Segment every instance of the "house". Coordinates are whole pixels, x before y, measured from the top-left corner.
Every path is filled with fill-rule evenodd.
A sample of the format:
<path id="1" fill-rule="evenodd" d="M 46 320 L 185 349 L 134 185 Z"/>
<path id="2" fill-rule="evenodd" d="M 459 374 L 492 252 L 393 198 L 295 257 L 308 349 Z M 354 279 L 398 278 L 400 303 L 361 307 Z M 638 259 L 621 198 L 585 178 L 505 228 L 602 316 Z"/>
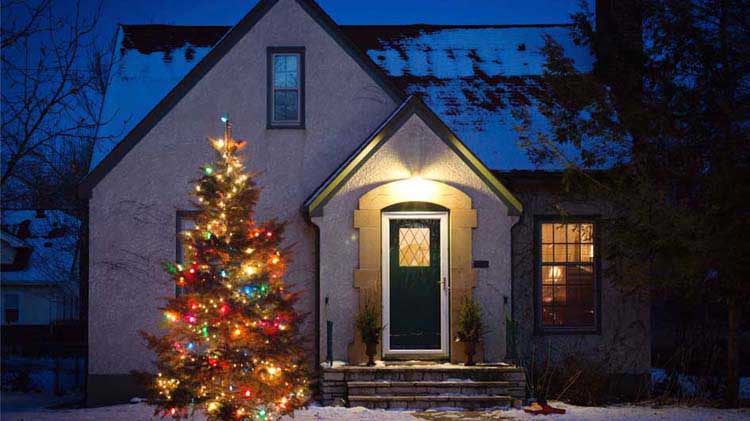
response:
<path id="1" fill-rule="evenodd" d="M 263 191 L 256 210 L 258 219 L 275 218 L 288 221 L 285 238 L 295 254 L 285 279 L 303 293 L 299 309 L 307 312 L 311 366 L 320 363 L 328 355 L 351 366 L 364 361 L 364 348 L 354 328 L 353 315 L 367 296 L 377 301 L 385 328 L 378 352 L 379 359 L 463 362 L 463 346 L 453 341 L 460 301 L 470 295 L 480 302 L 488 328 L 479 357 L 485 362 L 541 360 L 590 362 L 607 360 L 603 370 L 619 379 L 615 384 L 638 386 L 650 375 L 649 303 L 621 293 L 603 276 L 602 237 L 596 223 L 607 211 L 602 203 L 581 202 L 563 193 L 556 173 L 530 171 L 522 149 L 516 146 L 512 105 L 531 105 L 543 59 L 539 51 L 545 34 L 558 39 L 580 68 L 590 70 L 595 62 L 586 48 L 575 45 L 565 25 L 495 26 L 339 26 L 312 0 L 262 0 L 234 27 L 121 26 L 115 64 L 104 108 L 105 116 L 124 123 L 127 135 L 116 143 L 102 143 L 94 153 L 93 168 L 80 188 L 89 203 L 87 268 L 89 331 L 88 400 L 91 405 L 125 399 L 140 393 L 128 372 L 151 369 L 153 359 L 138 331 L 158 331 L 162 298 L 175 295 L 175 287 L 159 265 L 163 260 L 181 260 L 179 232 L 190 227 L 191 184 L 201 164 L 212 161 L 212 150 L 204 138 L 221 134 L 217 116 L 230 113 L 236 138 L 248 140 L 247 161 Z M 328 370 L 321 385 L 330 398 L 340 391 L 345 374 Z M 327 342 L 327 322 L 332 322 L 331 341 Z"/>
<path id="2" fill-rule="evenodd" d="M 79 306 L 78 265 L 78 230 L 81 222 L 76 218 L 60 210 L 3 210 L 0 233 L 0 242 L 2 246 L 2 266 L 0 266 L 0 284 L 2 288 L 2 326 L 15 325 L 23 326 L 36 325 L 48 325 L 56 322 L 77 319 Z"/>

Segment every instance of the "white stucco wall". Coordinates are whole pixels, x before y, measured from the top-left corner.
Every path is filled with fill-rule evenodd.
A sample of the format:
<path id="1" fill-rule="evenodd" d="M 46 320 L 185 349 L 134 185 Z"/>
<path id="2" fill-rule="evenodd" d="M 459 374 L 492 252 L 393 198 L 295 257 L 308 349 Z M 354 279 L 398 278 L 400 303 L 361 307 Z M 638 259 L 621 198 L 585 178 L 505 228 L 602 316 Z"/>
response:
<path id="1" fill-rule="evenodd" d="M 491 331 L 484 337 L 485 358 L 492 362 L 505 357 L 505 338 L 503 296 L 511 297 L 510 240 L 511 228 L 518 218 L 508 215 L 507 207 L 467 165 L 418 116 L 413 115 L 342 187 L 323 208 L 323 215 L 312 220 L 320 227 L 321 293 L 321 331 L 325 333 L 324 297 L 329 296 L 328 319 L 334 322 L 333 358 L 337 360 L 347 360 L 347 347 L 354 334 L 353 320 L 357 310 L 357 292 L 353 286 L 353 272 L 358 266 L 357 230 L 353 226 L 353 213 L 361 196 L 381 184 L 416 176 L 445 183 L 462 190 L 472 198 L 472 207 L 477 210 L 478 226 L 473 232 L 473 260 L 489 260 L 489 268 L 477 270 L 477 285 L 473 296 L 482 303 L 485 321 Z M 325 334 L 321 342 L 321 355 L 325 355 Z"/>
<path id="2" fill-rule="evenodd" d="M 176 210 L 190 209 L 190 181 L 197 177 L 200 165 L 213 160 L 211 149 L 205 140 L 207 136 L 221 136 L 222 129 L 218 116 L 227 112 L 232 116 L 235 138 L 248 140 L 248 169 L 258 172 L 257 183 L 264 188 L 257 210 L 258 219 L 276 218 L 288 221 L 284 245 L 294 244 L 292 261 L 286 279 L 304 292 L 299 308 L 311 313 L 303 333 L 313 338 L 313 314 L 315 283 L 314 229 L 303 219 L 300 209 L 303 202 L 384 119 L 397 106 L 366 72 L 293 0 L 280 0 L 126 156 L 94 187 L 90 201 L 89 374 L 124 374 L 132 370 L 150 370 L 153 354 L 146 348 L 138 330 L 155 331 L 162 319 L 159 308 L 163 297 L 174 295 L 174 285 L 159 265 L 162 260 L 175 258 Z M 266 130 L 266 48 L 270 46 L 304 46 L 306 50 L 306 130 Z"/>

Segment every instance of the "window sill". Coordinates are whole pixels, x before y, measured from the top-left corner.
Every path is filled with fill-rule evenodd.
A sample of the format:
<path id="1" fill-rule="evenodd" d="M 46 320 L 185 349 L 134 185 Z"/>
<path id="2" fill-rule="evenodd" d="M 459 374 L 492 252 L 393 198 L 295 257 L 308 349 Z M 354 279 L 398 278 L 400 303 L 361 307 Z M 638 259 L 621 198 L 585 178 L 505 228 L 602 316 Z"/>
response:
<path id="1" fill-rule="evenodd" d="M 304 122 L 303 124 L 267 124 L 266 128 L 267 130 L 284 129 L 289 129 L 304 130 L 305 128 Z"/>
<path id="2" fill-rule="evenodd" d="M 537 326 L 534 331 L 535 336 L 573 335 L 601 335 L 601 329 L 596 327 L 584 328 L 565 328 L 567 327 L 552 328 L 546 327 L 542 328 Z"/>

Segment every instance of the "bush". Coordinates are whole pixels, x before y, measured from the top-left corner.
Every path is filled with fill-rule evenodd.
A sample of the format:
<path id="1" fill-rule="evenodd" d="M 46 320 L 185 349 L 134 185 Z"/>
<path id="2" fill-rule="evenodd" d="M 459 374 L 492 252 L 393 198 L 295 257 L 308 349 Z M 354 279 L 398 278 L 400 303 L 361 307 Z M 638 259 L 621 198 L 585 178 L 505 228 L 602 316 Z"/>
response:
<path id="1" fill-rule="evenodd" d="M 363 343 L 378 343 L 382 327 L 379 322 L 379 314 L 373 301 L 369 296 L 365 297 L 364 305 L 358 313 L 355 322 L 355 326 L 360 332 Z"/>
<path id="2" fill-rule="evenodd" d="M 481 305 L 470 296 L 466 296 L 463 300 L 460 310 L 458 322 L 457 340 L 461 342 L 476 343 L 480 341 L 482 336 L 488 331 L 482 319 L 482 312 Z"/>

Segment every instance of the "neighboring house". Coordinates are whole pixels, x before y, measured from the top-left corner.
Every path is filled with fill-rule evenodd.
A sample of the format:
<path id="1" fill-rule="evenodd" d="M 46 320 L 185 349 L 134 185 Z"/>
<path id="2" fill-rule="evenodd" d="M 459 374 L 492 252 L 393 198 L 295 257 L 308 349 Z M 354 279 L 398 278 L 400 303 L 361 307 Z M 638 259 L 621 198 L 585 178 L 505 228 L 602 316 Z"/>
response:
<path id="1" fill-rule="evenodd" d="M 79 301 L 79 269 L 78 265 L 80 220 L 60 210 L 2 210 L 0 241 L 2 245 L 2 265 L 0 269 L 0 283 L 2 291 L 2 325 L 47 325 L 57 322 L 78 319 Z"/>
<path id="2" fill-rule="evenodd" d="M 565 25 L 511 26 L 337 26 L 313 0 L 260 1 L 235 27 L 121 26 L 114 70 L 104 109 L 105 117 L 124 123 L 127 134 L 118 144 L 100 144 L 94 155 L 94 167 L 80 189 L 89 201 L 88 233 L 89 404 L 127 398 L 139 393 L 128 372 L 152 369 L 153 359 L 138 331 L 157 331 L 161 320 L 159 305 L 176 290 L 159 263 L 181 257 L 178 233 L 190 225 L 191 185 L 200 166 L 214 158 L 205 137 L 222 135 L 217 116 L 230 113 L 236 138 L 248 140 L 247 162 L 263 191 L 256 210 L 258 219 L 275 218 L 288 221 L 284 237 L 295 253 L 285 279 L 302 293 L 299 309 L 309 312 L 310 364 L 317 363 L 327 354 L 326 321 L 333 321 L 332 358 L 357 364 L 366 358 L 352 319 L 366 295 L 377 301 L 385 328 L 378 358 L 464 361 L 463 346 L 453 341 L 461 298 L 471 296 L 480 301 L 488 327 L 479 358 L 488 362 L 530 357 L 608 362 L 603 370 L 636 383 L 650 376 L 649 303 L 620 294 L 602 274 L 601 246 L 605 241 L 597 227 L 607 207 L 563 195 L 556 173 L 512 170 L 531 167 L 517 144 L 511 112 L 513 104 L 531 105 L 544 59 L 539 50 L 546 34 L 558 39 L 582 70 L 591 70 L 594 60 L 586 49 L 575 45 Z"/>

